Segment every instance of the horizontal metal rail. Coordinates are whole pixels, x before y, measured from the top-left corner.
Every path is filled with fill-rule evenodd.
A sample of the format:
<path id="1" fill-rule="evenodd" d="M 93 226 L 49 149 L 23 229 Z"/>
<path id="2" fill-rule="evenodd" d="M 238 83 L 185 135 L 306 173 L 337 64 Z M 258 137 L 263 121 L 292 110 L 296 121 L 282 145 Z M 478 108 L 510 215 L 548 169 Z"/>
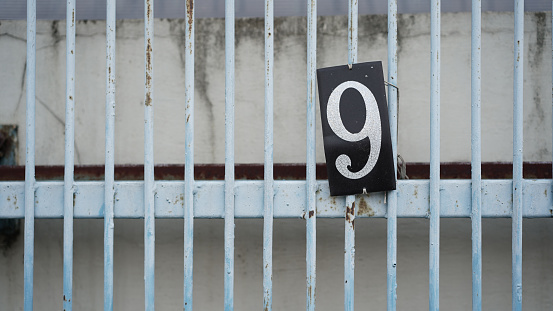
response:
<path id="1" fill-rule="evenodd" d="M 398 197 L 397 217 L 406 218 L 429 218 L 429 180 L 399 180 L 397 193 Z M 274 218 L 305 218 L 306 202 L 306 181 L 274 181 Z M 440 217 L 463 217 L 467 218 L 471 216 L 471 180 L 442 180 L 440 184 Z M 482 218 L 509 218 L 512 214 L 512 180 L 482 180 Z M 552 180 L 523 180 L 523 218 L 546 218 L 553 217 Z M 224 218 L 224 181 L 196 181 L 194 191 L 194 218 Z M 115 197 L 114 218 L 144 218 L 144 181 L 116 181 L 114 185 Z M 75 182 L 74 218 L 104 218 L 104 182 L 94 182 Z M 184 181 L 155 181 L 155 218 L 180 218 L 184 217 L 183 206 L 185 199 L 183 191 Z M 263 208 L 264 181 L 235 181 L 235 218 L 263 218 Z M 35 218 L 63 218 L 63 182 L 37 182 L 35 192 Z M 0 218 L 24 218 L 24 204 L 25 182 L 0 182 Z M 317 217 L 330 218 L 345 218 L 345 197 L 330 197 L 327 181 L 317 181 L 316 189 Z M 386 216 L 386 205 L 383 192 L 356 196 L 357 218 L 375 217 L 382 218 Z"/>

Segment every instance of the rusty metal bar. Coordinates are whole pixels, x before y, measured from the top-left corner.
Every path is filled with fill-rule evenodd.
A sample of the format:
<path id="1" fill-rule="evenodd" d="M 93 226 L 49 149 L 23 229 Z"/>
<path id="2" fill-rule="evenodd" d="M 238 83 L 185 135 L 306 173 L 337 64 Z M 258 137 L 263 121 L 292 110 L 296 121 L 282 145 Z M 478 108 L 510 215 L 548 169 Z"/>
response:
<path id="1" fill-rule="evenodd" d="M 115 152 L 114 139 L 115 107 L 115 82 L 116 77 L 115 73 L 116 57 L 115 53 L 116 29 L 116 0 L 107 0 L 106 37 L 106 123 L 105 135 L 106 137 L 105 144 L 105 176 L 104 203 L 105 207 L 104 220 L 104 311 L 113 311 L 113 267 L 114 227 L 114 206 L 116 198 L 116 194 L 114 186 L 114 150 Z"/>
<path id="2" fill-rule="evenodd" d="M 144 132 L 144 206 L 145 213 L 144 218 L 144 272 L 145 300 L 145 310 L 155 310 L 155 204 L 154 153 L 154 106 L 155 102 L 154 98 L 154 0 L 145 0 L 145 7 L 144 14 L 145 24 L 144 28 L 145 70 L 145 84 L 144 113 L 145 117 Z"/>
<path id="3" fill-rule="evenodd" d="M 185 165 L 184 188 L 184 311 L 189 311 L 193 310 L 193 256 L 194 224 L 194 202 L 193 198 L 194 190 L 194 91 L 194 53 L 195 49 L 194 44 L 195 15 L 194 0 L 186 0 L 187 22 L 185 29 L 185 132 Z"/>
<path id="4" fill-rule="evenodd" d="M 354 282 L 355 260 L 355 228 L 354 223 L 356 215 L 355 200 L 355 196 L 353 195 L 346 196 L 345 204 L 346 202 L 345 220 L 345 243 L 344 260 L 345 264 L 344 279 L 344 292 L 345 296 L 344 303 L 344 310 L 349 311 L 354 311 Z"/>
<path id="5" fill-rule="evenodd" d="M 355 213 L 355 195 L 346 196 L 345 235 L 344 271 L 344 310 L 349 311 L 354 311 L 354 281 L 355 259 L 355 229 L 354 225 Z M 348 29 L 348 64 L 350 68 L 357 62 L 358 40 L 358 0 L 349 0 Z"/>

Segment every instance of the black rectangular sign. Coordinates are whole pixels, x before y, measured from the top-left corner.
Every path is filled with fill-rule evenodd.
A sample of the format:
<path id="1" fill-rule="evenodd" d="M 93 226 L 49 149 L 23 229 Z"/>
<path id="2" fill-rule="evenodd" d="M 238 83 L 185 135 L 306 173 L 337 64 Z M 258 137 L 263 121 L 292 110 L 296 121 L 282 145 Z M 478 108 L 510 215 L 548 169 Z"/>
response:
<path id="1" fill-rule="evenodd" d="M 317 69 L 317 75 L 325 153 L 330 190 L 332 196 L 392 190 L 396 189 L 396 180 L 391 143 L 389 122 L 384 81 L 383 77 L 382 62 L 373 62 L 354 64 L 350 69 L 347 65 Z"/>

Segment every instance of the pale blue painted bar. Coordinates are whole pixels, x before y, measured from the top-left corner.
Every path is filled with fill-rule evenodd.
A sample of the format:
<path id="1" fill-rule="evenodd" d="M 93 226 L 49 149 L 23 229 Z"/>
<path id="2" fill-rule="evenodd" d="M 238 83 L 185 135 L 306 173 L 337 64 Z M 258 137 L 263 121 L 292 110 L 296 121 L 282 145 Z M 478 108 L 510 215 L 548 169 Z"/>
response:
<path id="1" fill-rule="evenodd" d="M 355 229 L 354 225 L 355 213 L 355 195 L 346 196 L 345 233 L 344 273 L 344 310 L 349 311 L 354 311 L 354 281 L 355 259 Z M 348 8 L 348 65 L 351 66 L 357 62 L 358 42 L 358 0 L 350 0 Z"/>
<path id="2" fill-rule="evenodd" d="M 358 42 L 358 1 L 354 0 L 349 0 L 348 4 L 348 65 L 351 65 L 357 62 Z"/>
<path id="3" fill-rule="evenodd" d="M 36 105 L 35 98 L 36 84 L 35 86 L 36 70 L 36 0 L 27 0 L 27 31 L 26 92 L 26 145 L 25 168 L 25 192 L 27 195 L 23 197 L 25 204 L 25 222 L 24 245 L 24 310 L 29 311 L 33 310 L 34 248 L 34 229 L 35 207 L 35 200 L 34 196 L 35 190 L 35 111 Z"/>
<path id="4" fill-rule="evenodd" d="M 66 104 L 65 119 L 65 157 L 64 180 L 64 246 L 63 261 L 64 267 L 63 274 L 63 309 L 67 311 L 71 311 L 73 298 L 72 296 L 73 278 L 73 226 L 74 170 L 74 131 L 75 85 L 75 9 L 75 0 L 67 0 L 66 11 L 66 96 L 65 100 Z"/>
<path id="5" fill-rule="evenodd" d="M 440 60 L 439 56 L 440 50 L 440 36 L 441 2 L 438 0 L 431 0 L 431 70 L 430 119 L 430 222 L 429 277 L 429 310 L 434 311 L 439 310 L 439 270 L 440 236 L 440 131 Z"/>
<path id="6" fill-rule="evenodd" d="M 144 22 L 145 76 L 145 84 L 144 113 L 145 117 L 144 132 L 144 203 L 145 208 L 144 227 L 144 272 L 145 300 L 145 310 L 155 310 L 155 201 L 154 154 L 154 106 L 155 102 L 154 89 L 154 0 L 145 0 Z"/>
<path id="7" fill-rule="evenodd" d="M 287 181 L 275 180 L 274 218 L 308 219 L 306 196 L 307 183 L 303 181 Z M 429 180 L 399 180 L 397 185 L 398 203 L 397 216 L 401 218 L 429 218 Z M 471 218 L 471 180 L 443 180 L 440 187 L 441 218 Z M 512 210 L 513 181 L 509 180 L 482 180 L 482 218 L 511 218 Z M 553 202 L 551 194 L 552 179 L 540 179 L 538 180 L 523 180 L 523 218 L 551 218 Z M 199 218 L 224 218 L 224 181 L 196 181 L 194 189 L 194 217 Z M 144 218 L 144 183 L 140 181 L 118 181 L 114 184 L 116 195 L 114 218 L 135 219 Z M 81 219 L 96 219 L 104 217 L 104 182 L 99 181 L 91 182 L 75 182 L 75 200 L 74 217 Z M 235 218 L 263 218 L 263 210 L 264 181 L 244 181 L 240 180 L 235 182 Z M 157 194 L 155 200 L 156 218 L 171 219 L 182 219 L 184 215 L 183 181 L 156 181 L 155 186 Z M 63 205 L 64 187 L 62 181 L 36 182 L 36 219 L 55 218 L 60 219 L 64 217 Z M 25 182 L 0 182 L 0 217 L 10 219 L 25 217 L 24 205 L 25 189 Z M 330 218 L 345 218 L 345 197 L 331 197 L 327 181 L 316 181 L 317 217 Z M 383 193 L 372 193 L 368 195 L 357 195 L 356 206 L 367 204 L 370 209 L 358 211 L 356 218 L 383 218 L 387 216 L 387 208 Z"/>
<path id="8" fill-rule="evenodd" d="M 226 311 L 230 311 L 234 310 L 234 259 L 235 221 L 234 223 L 235 195 L 234 190 L 235 182 L 234 138 L 235 78 L 235 9 L 234 0 L 225 0 L 225 7 L 225 79 L 225 200 L 225 263 L 224 292 L 224 307 Z"/>
<path id="9" fill-rule="evenodd" d="M 114 206 L 116 199 L 116 193 L 114 187 L 114 134 L 115 112 L 115 71 L 116 57 L 115 53 L 116 27 L 116 4 L 115 0 L 107 0 L 107 7 L 106 32 L 106 118 L 105 165 L 104 214 L 104 311 L 113 311 L 113 267 L 114 227 Z"/>
<path id="10" fill-rule="evenodd" d="M 274 46 L 274 5 L 273 0 L 265 0 L 265 81 L 265 94 L 264 103 L 265 107 L 264 126 L 264 190 L 263 203 L 264 209 L 263 256 L 263 311 L 272 311 L 272 300 L 273 258 L 272 254 L 273 248 L 273 214 L 274 198 L 273 161 L 273 99 Z"/>
<path id="11" fill-rule="evenodd" d="M 513 110 L 513 205 L 512 228 L 512 309 L 516 311 L 522 310 L 522 226 L 523 204 L 523 89 L 524 79 L 523 75 L 524 53 L 524 0 L 515 0 L 515 6 L 514 10 L 515 18 L 514 51 L 514 93 L 513 97 L 514 101 Z"/>
<path id="12" fill-rule="evenodd" d="M 350 195 L 345 197 L 346 212 L 345 213 L 345 237 L 344 266 L 344 311 L 354 311 L 354 288 L 355 254 L 355 236 L 354 223 L 356 215 L 355 195 Z"/>
<path id="13" fill-rule="evenodd" d="M 194 91 L 194 43 L 195 15 L 194 0 L 186 0 L 187 16 L 187 24 L 185 28 L 185 130 L 185 169 L 184 192 L 184 307 L 184 311 L 189 311 L 193 310 L 193 261 L 194 205 L 193 195 L 194 191 Z"/>
<path id="14" fill-rule="evenodd" d="M 397 190 L 387 192 L 388 201 L 387 210 L 387 311 L 396 311 L 397 293 L 397 199 Z M 398 43 L 397 34 L 397 0 L 389 0 L 388 5 L 388 82 L 398 87 L 397 71 L 398 57 L 397 45 Z M 388 105 L 392 146 L 392 151 L 394 162 L 394 168 L 397 168 L 397 110 L 398 90 L 393 86 L 388 86 Z"/>
<path id="15" fill-rule="evenodd" d="M 317 0 L 307 0 L 307 70 L 306 119 L 306 173 L 305 196 L 302 198 L 305 205 L 303 211 L 306 221 L 306 311 L 314 311 L 316 304 L 316 220 L 317 216 L 316 195 L 317 188 L 316 179 L 316 70 L 317 64 L 316 60 L 317 46 Z M 276 201 L 279 192 L 277 191 Z"/>
<path id="16" fill-rule="evenodd" d="M 471 217 L 472 229 L 472 307 L 473 311 L 482 311 L 482 246 L 481 223 L 482 194 L 481 171 L 481 0 L 472 0 L 472 7 L 471 56 L 471 148 L 472 152 L 471 159 L 472 185 L 472 213 Z"/>

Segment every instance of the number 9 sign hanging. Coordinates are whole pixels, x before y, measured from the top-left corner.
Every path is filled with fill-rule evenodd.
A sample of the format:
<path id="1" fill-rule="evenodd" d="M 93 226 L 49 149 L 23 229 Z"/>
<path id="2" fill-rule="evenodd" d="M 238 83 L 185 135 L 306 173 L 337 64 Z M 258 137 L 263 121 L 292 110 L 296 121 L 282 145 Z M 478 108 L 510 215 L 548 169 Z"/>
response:
<path id="1" fill-rule="evenodd" d="M 330 190 L 331 195 L 347 195 L 360 193 L 392 190 L 396 189 L 396 179 L 391 144 L 390 132 L 385 90 L 382 69 L 381 61 L 355 64 L 350 69 L 347 65 L 317 69 L 317 75 L 324 144 Z"/>

